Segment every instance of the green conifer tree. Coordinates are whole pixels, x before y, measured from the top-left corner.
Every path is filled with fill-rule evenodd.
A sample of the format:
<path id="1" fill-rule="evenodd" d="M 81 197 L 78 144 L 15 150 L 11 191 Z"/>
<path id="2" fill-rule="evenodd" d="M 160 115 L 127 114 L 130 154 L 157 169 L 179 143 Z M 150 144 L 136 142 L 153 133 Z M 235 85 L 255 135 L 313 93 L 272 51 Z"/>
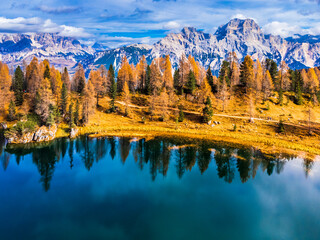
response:
<path id="1" fill-rule="evenodd" d="M 180 79 L 180 72 L 179 68 L 175 70 L 174 73 L 174 87 L 177 93 L 180 94 L 181 94 L 181 90 Z"/>
<path id="2" fill-rule="evenodd" d="M 210 97 L 207 97 L 205 104 L 205 107 L 203 109 L 203 122 L 206 123 L 207 123 L 212 120 L 213 112 L 213 110 Z"/>
<path id="3" fill-rule="evenodd" d="M 186 92 L 185 90 L 185 92 L 192 95 L 193 93 L 196 88 L 196 79 L 194 74 L 192 70 L 190 70 L 188 76 L 188 81 L 185 87 Z"/>
<path id="4" fill-rule="evenodd" d="M 208 69 L 206 73 L 206 77 L 207 81 L 211 88 L 213 94 L 214 92 L 214 94 L 217 93 L 217 86 L 214 84 L 212 72 L 209 66 Z"/>
<path id="5" fill-rule="evenodd" d="M 295 96 L 295 103 L 298 105 L 302 105 L 303 103 L 302 91 L 301 90 L 300 84 L 298 81 L 297 86 L 297 88 Z"/>
<path id="6" fill-rule="evenodd" d="M 49 109 L 49 113 L 46 123 L 48 126 L 51 126 L 55 124 L 55 110 L 53 105 L 51 104 L 50 103 Z"/>
<path id="7" fill-rule="evenodd" d="M 9 105 L 8 116 L 8 120 L 11 121 L 15 120 L 16 118 L 16 106 L 13 100 L 11 100 Z"/>
<path id="8" fill-rule="evenodd" d="M 68 91 L 66 86 L 65 83 L 63 83 L 61 91 L 61 96 L 60 107 L 61 115 L 64 116 L 67 112 L 67 107 L 68 95 Z"/>
<path id="9" fill-rule="evenodd" d="M 21 66 L 18 66 L 15 71 L 14 78 L 14 84 L 13 88 L 15 97 L 15 101 L 17 106 L 21 106 L 23 102 L 24 98 L 24 75 L 20 67 Z"/>
<path id="10" fill-rule="evenodd" d="M 279 105 L 282 106 L 283 104 L 283 99 L 284 97 L 282 88 L 280 86 L 279 90 L 278 95 L 279 93 Z"/>

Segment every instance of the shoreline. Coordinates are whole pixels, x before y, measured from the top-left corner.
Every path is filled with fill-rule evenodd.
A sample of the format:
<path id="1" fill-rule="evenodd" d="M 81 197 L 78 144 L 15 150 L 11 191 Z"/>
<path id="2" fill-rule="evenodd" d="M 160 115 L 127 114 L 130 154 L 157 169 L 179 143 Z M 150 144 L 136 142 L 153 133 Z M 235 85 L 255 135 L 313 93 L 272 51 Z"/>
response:
<path id="1" fill-rule="evenodd" d="M 186 121 L 178 124 L 171 121 L 163 122 L 153 121 L 149 121 L 145 123 L 141 123 L 136 120 L 114 114 L 108 115 L 108 118 L 101 118 L 98 113 L 97 118 L 92 120 L 86 127 L 78 127 L 79 132 L 77 137 L 87 135 L 91 138 L 106 137 L 116 136 L 117 137 L 133 137 L 150 139 L 156 137 L 180 138 L 200 140 L 207 140 L 214 143 L 222 143 L 225 145 L 229 145 L 243 147 L 253 147 L 265 154 L 284 153 L 290 154 L 311 160 L 316 160 L 320 154 L 320 147 L 318 147 L 320 142 L 318 136 L 306 136 L 298 135 L 297 129 L 292 130 L 286 134 L 279 134 L 274 131 L 276 123 L 256 123 L 254 124 L 244 123 L 242 119 L 228 122 L 226 118 L 222 117 L 216 120 L 223 124 L 212 127 L 205 124 L 196 124 L 190 121 Z M 58 127 L 54 140 L 64 137 L 69 138 L 70 136 L 68 125 L 62 123 Z M 10 143 L 14 146 L 25 146 L 28 144 L 35 146 L 40 145 L 36 141 L 29 143 Z M 236 123 L 239 129 L 235 131 L 232 128 L 232 123 Z M 46 145 L 52 141 L 44 142 Z M 95 120 L 100 119 L 100 121 Z"/>
<path id="2" fill-rule="evenodd" d="M 117 137 L 133 137 L 150 139 L 156 137 L 183 138 L 187 139 L 206 140 L 213 142 L 242 147 L 253 147 L 266 154 L 281 153 L 287 153 L 314 160 L 320 155 L 320 147 L 315 146 L 320 146 L 318 137 L 306 137 L 302 138 L 298 136 L 287 134 L 281 134 L 269 135 L 269 133 L 263 133 L 262 129 L 258 128 L 254 131 L 250 132 L 246 132 L 240 129 L 236 131 L 231 130 L 231 125 L 228 129 L 225 125 L 219 126 L 221 128 L 213 128 L 203 124 L 193 126 L 190 129 L 189 123 L 183 123 L 177 124 L 173 123 L 153 122 L 142 123 L 132 122 L 128 124 L 118 125 L 99 125 L 95 124 L 79 128 L 79 135 L 87 135 L 91 138 L 106 137 L 116 136 Z M 66 137 L 67 133 L 63 136 Z"/>

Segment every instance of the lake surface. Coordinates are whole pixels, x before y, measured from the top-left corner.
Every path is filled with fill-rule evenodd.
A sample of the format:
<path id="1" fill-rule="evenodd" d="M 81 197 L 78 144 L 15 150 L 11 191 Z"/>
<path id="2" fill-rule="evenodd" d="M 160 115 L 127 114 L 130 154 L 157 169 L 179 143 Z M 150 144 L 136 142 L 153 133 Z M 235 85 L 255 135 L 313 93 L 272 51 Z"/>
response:
<path id="1" fill-rule="evenodd" d="M 288 239 L 293 240 L 320 239 L 320 164 L 282 154 L 278 156 L 266 156 L 254 149 L 239 149 L 212 143 L 160 138 L 151 139 L 107 138 L 92 139 L 82 137 L 75 140 L 59 139 L 48 145 L 10 149 L 4 147 L 4 141 L 0 142 L 0 239 L 144 239 L 224 239 L 263 240 Z"/>

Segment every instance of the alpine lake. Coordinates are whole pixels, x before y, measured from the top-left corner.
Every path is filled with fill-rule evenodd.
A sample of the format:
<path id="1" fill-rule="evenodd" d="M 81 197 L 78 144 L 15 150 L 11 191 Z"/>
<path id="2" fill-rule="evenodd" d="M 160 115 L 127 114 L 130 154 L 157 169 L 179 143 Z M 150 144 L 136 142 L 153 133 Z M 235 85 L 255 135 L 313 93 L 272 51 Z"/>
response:
<path id="1" fill-rule="evenodd" d="M 123 239 L 156 240 L 168 239 L 269 240 L 285 239 L 298 240 L 320 239 L 320 162 L 307 160 L 299 157 L 285 154 L 266 155 L 254 148 L 234 147 L 212 142 L 188 139 L 178 139 L 159 137 L 144 139 L 111 137 L 91 138 L 83 136 L 74 140 L 58 139 L 46 144 L 31 144 L 19 146 L 6 145 L 4 139 L 0 139 L 0 240 L 36 239 Z"/>

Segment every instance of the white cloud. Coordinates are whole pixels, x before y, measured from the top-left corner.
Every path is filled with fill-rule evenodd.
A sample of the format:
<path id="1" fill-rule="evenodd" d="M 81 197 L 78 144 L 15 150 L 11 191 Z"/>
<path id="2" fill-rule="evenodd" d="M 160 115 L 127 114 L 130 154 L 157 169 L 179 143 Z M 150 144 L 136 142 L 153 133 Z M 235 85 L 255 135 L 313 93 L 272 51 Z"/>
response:
<path id="1" fill-rule="evenodd" d="M 136 38 L 119 36 L 103 36 L 99 38 L 99 42 L 106 42 L 108 47 L 113 48 L 133 44 L 135 43 L 152 44 L 158 40 L 158 38 L 144 37 L 140 38 Z"/>
<path id="2" fill-rule="evenodd" d="M 81 11 L 79 7 L 71 6 L 52 7 L 46 6 L 47 5 L 43 5 L 36 9 L 38 9 L 43 12 L 53 14 L 59 14 L 75 12 Z"/>
<path id="3" fill-rule="evenodd" d="M 165 23 L 163 27 L 164 29 L 168 30 L 172 30 L 176 29 L 181 28 L 181 26 L 178 22 L 174 21 L 170 21 L 166 23 Z"/>
<path id="4" fill-rule="evenodd" d="M 71 26 L 61 25 L 61 26 L 63 29 L 64 30 L 60 31 L 59 35 L 67 37 L 85 38 L 87 38 L 91 36 L 91 34 L 84 32 L 86 31 L 82 28 L 73 27 Z"/>
<path id="5" fill-rule="evenodd" d="M 239 13 L 237 14 L 232 16 L 231 18 L 233 19 L 234 18 L 242 19 L 246 19 L 248 18 L 244 15 Z"/>
<path id="6" fill-rule="evenodd" d="M 58 33 L 62 36 L 72 37 L 85 38 L 92 36 L 86 32 L 83 28 L 79 28 L 65 25 L 59 25 L 53 22 L 49 19 L 45 20 L 37 17 L 31 18 L 26 18 L 20 17 L 11 19 L 3 17 L 0 17 L 0 32 L 13 33 L 36 33 L 40 32 L 45 33 Z"/>
<path id="7" fill-rule="evenodd" d="M 266 24 L 263 28 L 264 33 L 268 34 L 279 35 L 282 37 L 286 37 L 291 36 L 294 34 L 300 33 L 301 34 L 306 33 L 305 30 L 301 29 L 300 27 L 295 25 L 291 25 L 285 22 L 283 22 L 273 21 L 273 22 Z"/>

